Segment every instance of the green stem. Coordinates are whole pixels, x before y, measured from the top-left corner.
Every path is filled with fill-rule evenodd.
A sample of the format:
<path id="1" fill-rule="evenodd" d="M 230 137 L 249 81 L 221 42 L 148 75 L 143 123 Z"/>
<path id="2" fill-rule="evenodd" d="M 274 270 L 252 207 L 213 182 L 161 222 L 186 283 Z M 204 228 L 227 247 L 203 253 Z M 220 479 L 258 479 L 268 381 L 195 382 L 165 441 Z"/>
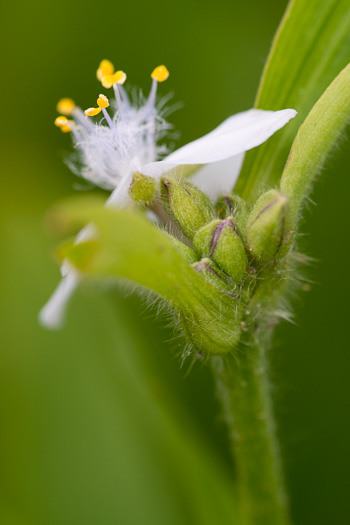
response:
<path id="1" fill-rule="evenodd" d="M 234 355 L 212 358 L 217 380 L 218 391 L 223 404 L 226 419 L 229 429 L 233 453 L 237 470 L 237 482 L 241 507 L 242 521 L 244 525 L 286 525 L 290 523 L 288 515 L 288 505 L 285 493 L 281 470 L 281 465 L 272 410 L 272 406 L 266 366 L 265 351 L 255 343 L 256 339 L 254 334 L 247 334 L 246 341 L 239 346 Z"/>

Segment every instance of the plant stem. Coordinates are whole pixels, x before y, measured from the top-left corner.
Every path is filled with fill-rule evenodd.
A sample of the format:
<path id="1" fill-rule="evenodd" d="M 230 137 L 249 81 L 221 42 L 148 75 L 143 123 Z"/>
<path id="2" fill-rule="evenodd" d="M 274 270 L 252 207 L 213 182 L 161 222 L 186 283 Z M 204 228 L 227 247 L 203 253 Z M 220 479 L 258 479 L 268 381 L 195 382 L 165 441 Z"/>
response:
<path id="1" fill-rule="evenodd" d="M 223 404 L 226 420 L 229 430 L 233 453 L 237 470 L 237 485 L 241 507 L 242 521 L 244 525 L 285 525 L 289 524 L 287 499 L 284 490 L 279 453 L 273 416 L 271 398 L 267 376 L 265 352 L 263 348 L 256 344 L 256 334 L 247 333 L 246 338 L 235 352 L 229 356 L 212 358 L 217 381 L 218 392 Z"/>

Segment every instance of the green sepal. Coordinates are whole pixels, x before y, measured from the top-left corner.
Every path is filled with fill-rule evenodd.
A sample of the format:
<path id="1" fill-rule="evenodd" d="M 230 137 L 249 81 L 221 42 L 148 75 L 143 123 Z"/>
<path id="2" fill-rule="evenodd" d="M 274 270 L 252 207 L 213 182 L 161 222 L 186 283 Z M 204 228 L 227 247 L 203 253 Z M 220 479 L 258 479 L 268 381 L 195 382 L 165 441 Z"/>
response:
<path id="1" fill-rule="evenodd" d="M 246 237 L 248 248 L 254 257 L 264 262 L 280 257 L 285 253 L 285 249 L 291 236 L 290 223 L 288 213 L 288 201 L 287 197 L 276 190 L 270 190 L 262 195 L 257 201 L 248 219 L 246 233 Z"/>
<path id="2" fill-rule="evenodd" d="M 130 197 L 136 202 L 141 203 L 147 203 L 154 199 L 156 192 L 156 182 L 154 178 L 144 175 L 138 172 L 134 172 L 132 180 L 130 187 L 129 192 Z"/>
<path id="3" fill-rule="evenodd" d="M 211 258 L 225 273 L 237 283 L 241 280 L 244 275 L 248 262 L 244 246 L 235 226 L 231 216 L 223 220 L 215 220 L 205 226 L 198 231 L 193 241 L 195 248 L 202 256 Z"/>
<path id="4" fill-rule="evenodd" d="M 214 215 L 214 211 L 208 196 L 191 183 L 183 181 L 164 175 L 161 179 L 161 194 L 164 205 L 167 212 L 176 222 L 188 238 L 192 240 L 195 234 L 202 226 L 210 221 Z"/>

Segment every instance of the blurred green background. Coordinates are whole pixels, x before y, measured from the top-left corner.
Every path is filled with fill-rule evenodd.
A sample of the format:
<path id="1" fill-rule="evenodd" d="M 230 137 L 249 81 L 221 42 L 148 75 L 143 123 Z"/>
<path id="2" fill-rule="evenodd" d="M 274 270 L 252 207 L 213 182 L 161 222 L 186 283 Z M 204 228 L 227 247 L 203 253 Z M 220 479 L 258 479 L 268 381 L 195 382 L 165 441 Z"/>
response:
<path id="1" fill-rule="evenodd" d="M 175 2 L 97 2 L 24 0 L 4 4 L 0 38 L 2 43 L 1 216 L 0 484 L 0 521 L 6 525 L 50 525 L 227 524 L 235 508 L 230 496 L 233 481 L 225 431 L 214 396 L 209 369 L 196 365 L 189 375 L 176 356 L 180 344 L 161 316 L 155 321 L 140 299 L 117 288 L 106 290 L 91 285 L 81 288 L 72 302 L 66 326 L 61 332 L 47 332 L 37 325 L 37 313 L 58 282 L 59 272 L 50 255 L 57 240 L 50 237 L 43 227 L 45 211 L 59 199 L 75 192 L 74 185 L 80 182 L 61 161 L 71 142 L 53 126 L 57 99 L 70 95 L 84 108 L 92 105 L 100 89 L 94 73 L 101 58 L 108 58 L 127 72 L 129 82 L 149 90 L 151 68 L 164 62 L 172 74 L 160 92 L 173 91 L 185 107 L 170 118 L 180 132 L 179 146 L 209 131 L 229 115 L 252 106 L 263 64 L 286 4 L 283 0 L 218 0 L 179 0 Z M 278 329 L 276 349 L 271 357 L 278 425 L 295 523 L 301 525 L 345 523 L 349 517 L 348 474 L 350 469 L 349 440 L 350 367 L 348 335 L 349 280 L 347 275 L 350 250 L 347 236 L 350 162 L 349 143 L 344 143 L 329 162 L 312 197 L 316 203 L 306 215 L 304 251 L 318 260 L 304 272 L 315 281 L 310 290 L 296 298 L 296 326 L 284 324 Z"/>

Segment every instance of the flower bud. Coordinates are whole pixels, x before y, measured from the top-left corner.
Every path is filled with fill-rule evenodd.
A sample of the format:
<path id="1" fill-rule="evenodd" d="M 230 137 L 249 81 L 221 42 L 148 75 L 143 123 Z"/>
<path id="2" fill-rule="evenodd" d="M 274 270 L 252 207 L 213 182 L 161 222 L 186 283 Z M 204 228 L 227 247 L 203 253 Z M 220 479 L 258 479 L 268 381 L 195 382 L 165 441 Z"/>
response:
<path id="1" fill-rule="evenodd" d="M 253 256 L 264 262 L 280 257 L 284 254 L 285 250 L 283 249 L 286 245 L 289 237 L 288 230 L 289 215 L 287 215 L 288 209 L 288 198 L 276 190 L 270 190 L 262 195 L 256 203 L 248 219 L 246 233 L 247 244 Z"/>
<path id="2" fill-rule="evenodd" d="M 235 224 L 241 236 L 245 230 L 245 226 L 249 215 L 249 205 L 244 199 L 239 196 L 234 194 L 230 195 L 224 194 L 218 198 L 216 205 L 216 210 L 218 215 L 222 220 L 230 216 L 234 218 Z"/>
<path id="3" fill-rule="evenodd" d="M 132 182 L 130 186 L 129 193 L 131 198 L 135 201 L 141 203 L 147 203 L 152 200 L 155 196 L 156 188 L 156 182 L 154 178 L 144 175 L 138 172 L 134 172 Z"/>
<path id="4" fill-rule="evenodd" d="M 214 212 L 209 197 L 196 187 L 190 183 L 181 181 L 164 175 L 161 180 L 161 194 L 166 210 L 169 214 L 178 224 L 188 238 L 192 240 L 195 234 L 199 229 L 213 218 Z"/>
<path id="5" fill-rule="evenodd" d="M 248 262 L 243 243 L 234 224 L 232 217 L 222 220 L 215 220 L 210 223 L 199 230 L 196 235 L 193 242 L 196 250 L 203 256 L 209 257 L 230 277 L 237 283 L 241 280 L 245 272 Z"/>
<path id="6" fill-rule="evenodd" d="M 203 276 L 203 278 L 210 282 L 214 285 L 220 289 L 224 291 L 229 291 L 228 283 L 228 279 L 213 262 L 208 258 L 204 258 L 197 262 L 193 263 L 192 266 L 196 271 L 198 273 Z"/>

